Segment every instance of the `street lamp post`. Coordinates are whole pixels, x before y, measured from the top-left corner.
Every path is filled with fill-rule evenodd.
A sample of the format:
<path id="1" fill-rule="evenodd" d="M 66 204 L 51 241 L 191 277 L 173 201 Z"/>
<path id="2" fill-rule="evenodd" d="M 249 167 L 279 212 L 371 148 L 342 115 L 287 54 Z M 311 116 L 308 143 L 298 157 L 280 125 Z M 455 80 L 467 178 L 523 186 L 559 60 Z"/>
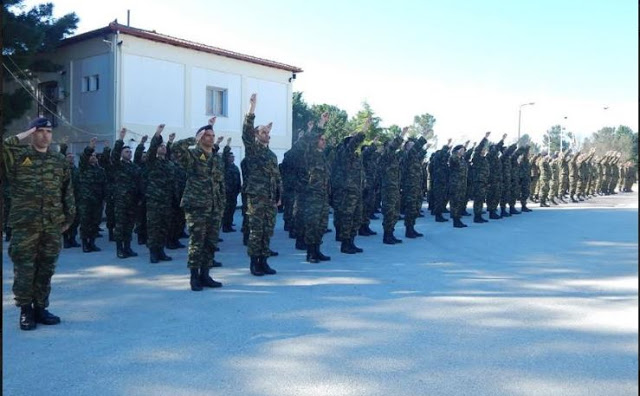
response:
<path id="1" fill-rule="evenodd" d="M 563 152 L 563 130 L 565 129 L 561 124 L 560 127 L 560 154 L 564 153 Z M 566 121 L 568 117 L 566 116 L 564 116 L 564 120 Z"/>
<path id="2" fill-rule="evenodd" d="M 521 128 L 520 130 L 521 124 L 521 115 L 522 107 L 535 104 L 535 102 L 531 102 L 529 103 L 521 104 L 519 107 L 518 127 L 518 136 L 517 140 L 519 143 L 520 139 L 520 134 Z"/>

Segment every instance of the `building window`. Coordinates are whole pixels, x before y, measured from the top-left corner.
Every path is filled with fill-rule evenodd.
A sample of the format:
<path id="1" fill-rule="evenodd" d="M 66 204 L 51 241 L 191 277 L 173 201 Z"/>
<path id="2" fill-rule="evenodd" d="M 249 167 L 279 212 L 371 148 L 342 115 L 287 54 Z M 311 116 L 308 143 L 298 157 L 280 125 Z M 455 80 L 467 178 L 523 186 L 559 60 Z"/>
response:
<path id="1" fill-rule="evenodd" d="M 99 75 L 97 74 L 95 75 L 87 76 L 83 77 L 81 90 L 82 92 L 86 92 L 97 91 L 99 88 Z"/>
<path id="2" fill-rule="evenodd" d="M 228 91 L 225 89 L 213 87 L 206 87 L 206 114 L 210 115 L 226 117 L 228 116 L 227 95 Z"/>

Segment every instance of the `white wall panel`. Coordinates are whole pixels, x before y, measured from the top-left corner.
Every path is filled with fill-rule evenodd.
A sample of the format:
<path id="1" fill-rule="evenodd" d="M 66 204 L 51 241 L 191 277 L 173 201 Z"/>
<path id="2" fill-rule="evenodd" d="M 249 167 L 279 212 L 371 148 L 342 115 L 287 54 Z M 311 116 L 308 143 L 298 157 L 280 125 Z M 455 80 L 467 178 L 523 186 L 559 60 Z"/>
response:
<path id="1" fill-rule="evenodd" d="M 257 98 L 255 126 L 273 122 L 272 136 L 285 136 L 289 128 L 287 126 L 287 86 L 284 84 L 267 81 L 251 78 L 247 78 L 247 84 L 246 91 L 250 96 L 253 92 L 257 94 Z M 241 99 L 248 103 L 249 97 Z"/>
<path id="2" fill-rule="evenodd" d="M 218 117 L 215 126 L 216 130 L 241 133 L 242 123 L 241 104 L 240 100 L 241 88 L 241 75 L 225 73 L 212 70 L 195 67 L 191 68 L 191 128 L 196 129 L 206 124 L 210 117 L 206 113 L 206 86 L 227 89 L 227 103 L 228 113 L 227 117 Z"/>
<path id="3" fill-rule="evenodd" d="M 184 102 L 185 98 L 184 75 L 184 65 L 182 64 L 135 55 L 125 54 L 122 61 L 122 124 L 130 123 L 134 124 L 153 125 L 164 123 L 169 127 L 184 128 Z"/>

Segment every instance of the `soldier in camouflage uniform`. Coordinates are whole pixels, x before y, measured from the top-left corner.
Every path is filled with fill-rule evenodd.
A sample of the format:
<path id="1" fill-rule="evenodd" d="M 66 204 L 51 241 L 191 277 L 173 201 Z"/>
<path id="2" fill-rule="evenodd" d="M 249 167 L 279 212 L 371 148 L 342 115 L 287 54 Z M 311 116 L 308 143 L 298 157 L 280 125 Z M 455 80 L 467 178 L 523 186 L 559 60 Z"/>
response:
<path id="1" fill-rule="evenodd" d="M 102 155 L 99 158 L 99 164 L 105 171 L 106 176 L 105 209 L 106 224 L 108 231 L 108 238 L 110 242 L 115 241 L 114 231 L 115 227 L 115 192 L 114 169 L 111 160 L 111 149 L 109 146 L 109 141 L 105 141 Z"/>
<path id="2" fill-rule="evenodd" d="M 559 204 L 556 200 L 559 188 L 559 171 L 560 173 L 559 162 L 560 160 L 558 151 L 553 156 L 550 162 L 551 170 L 551 177 L 550 184 L 549 199 L 552 204 L 557 205 Z"/>
<path id="3" fill-rule="evenodd" d="M 277 157 L 268 147 L 272 123 L 254 127 L 256 100 L 256 94 L 252 94 L 250 101 L 250 107 L 244 121 L 242 138 L 245 148 L 248 172 L 248 177 L 242 188 L 247 195 L 247 211 L 249 231 L 248 247 L 247 251 L 250 258 L 250 272 L 256 276 L 269 275 L 277 273 L 267 262 L 267 258 L 271 256 L 270 241 L 275 226 L 277 206 L 281 203 L 282 184 Z"/>
<path id="4" fill-rule="evenodd" d="M 324 126 L 329 119 L 329 113 L 325 112 L 314 129 L 304 137 L 304 156 L 306 160 L 305 166 L 308 175 L 305 190 L 305 211 L 304 215 L 305 223 L 305 243 L 307 247 L 307 262 L 314 263 L 331 260 L 329 256 L 324 255 L 319 249 L 328 223 L 329 205 L 330 171 L 324 152 L 326 145 L 324 134 Z"/>
<path id="5" fill-rule="evenodd" d="M 520 180 L 520 194 L 519 198 L 521 203 L 521 212 L 531 212 L 532 210 L 527 207 L 527 200 L 529 199 L 531 192 L 530 188 L 531 184 L 531 165 L 529 161 L 529 154 L 530 146 L 526 145 L 528 146 L 524 146 L 523 151 L 519 158 L 518 163 L 518 168 Z"/>
<path id="6" fill-rule="evenodd" d="M 362 131 L 354 135 L 346 137 L 337 149 L 331 176 L 331 187 L 333 195 L 334 221 L 337 239 L 341 242 L 341 253 L 352 254 L 363 252 L 360 248 L 355 245 L 354 239 L 359 229 L 362 216 L 362 192 L 364 181 L 362 159 L 356 150 L 364 140 L 365 135 Z M 368 119 L 363 130 L 368 130 L 369 123 Z"/>
<path id="7" fill-rule="evenodd" d="M 282 200 L 284 209 L 283 216 L 284 230 L 290 232 L 293 228 L 293 215 L 295 196 L 295 174 L 292 162 L 292 152 L 294 144 L 291 149 L 287 150 L 284 154 L 283 159 L 279 166 L 280 171 L 283 182 L 283 195 Z"/>
<path id="8" fill-rule="evenodd" d="M 510 157 L 511 179 L 511 191 L 509 205 L 509 214 L 519 214 L 522 213 L 515 208 L 516 202 L 520 197 L 521 193 L 519 164 L 518 160 L 524 151 L 524 147 L 518 147 L 513 153 Z"/>
<path id="9" fill-rule="evenodd" d="M 512 182 L 511 155 L 516 151 L 516 143 L 507 147 L 501 146 L 502 154 L 500 158 L 502 163 L 502 173 L 503 177 L 502 186 L 502 194 L 500 203 L 501 209 L 501 217 L 509 217 L 513 214 L 511 210 L 507 211 L 506 208 L 507 204 L 512 201 Z"/>
<path id="10" fill-rule="evenodd" d="M 213 260 L 217 239 L 214 220 L 214 206 L 218 192 L 214 191 L 214 171 L 216 155 L 213 151 L 214 147 L 215 134 L 213 128 L 215 117 L 213 117 L 208 124 L 198 129 L 195 138 L 189 138 L 177 141 L 171 147 L 173 152 L 178 154 L 181 163 L 187 174 L 187 179 L 180 206 L 184 209 L 189 235 L 188 258 L 187 265 L 190 271 L 190 286 L 192 291 L 200 291 L 205 287 L 217 288 L 223 285 L 212 279 L 209 274 L 210 269 L 213 265 Z M 196 144 L 195 148 L 188 147 Z"/>
<path id="11" fill-rule="evenodd" d="M 146 176 L 146 164 L 147 156 L 145 150 L 145 144 L 148 139 L 148 135 L 144 135 L 134 151 L 134 158 L 133 162 L 138 166 L 141 177 L 141 196 L 136 213 L 137 217 L 136 218 L 134 231 L 137 235 L 138 245 L 145 245 L 147 241 L 147 218 L 146 214 L 147 210 L 146 195 L 146 187 L 147 183 Z"/>
<path id="12" fill-rule="evenodd" d="M 362 219 L 358 234 L 362 236 L 369 236 L 378 234 L 370 228 L 370 222 L 373 215 L 374 217 L 376 190 L 378 189 L 379 179 L 378 165 L 379 157 L 376 144 L 377 138 L 368 145 L 362 145 L 361 153 L 365 177 L 365 181 L 362 196 L 363 206 L 362 215 Z"/>
<path id="13" fill-rule="evenodd" d="M 188 237 L 184 231 L 186 226 L 185 213 L 183 209 L 180 205 L 186 184 L 187 176 L 186 170 L 183 168 L 180 156 L 180 151 L 176 152 L 171 149 L 175 137 L 175 133 L 170 133 L 166 145 L 166 157 L 170 159 L 174 165 L 173 169 L 174 173 L 175 191 L 176 195 L 174 200 L 172 200 L 171 213 L 171 217 L 167 239 L 166 248 L 174 250 L 186 247 L 180 242 L 180 238 Z"/>
<path id="14" fill-rule="evenodd" d="M 415 139 L 415 138 L 405 143 L 405 151 L 406 155 L 403 166 L 403 170 L 401 174 L 402 188 L 401 198 L 404 203 L 404 211 L 405 237 L 410 238 L 422 237 L 424 235 L 415 230 L 416 219 L 420 214 L 420 209 L 422 205 L 422 168 L 421 164 L 426 151 L 423 147 L 427 142 L 423 135 Z"/>
<path id="15" fill-rule="evenodd" d="M 488 151 L 488 138 L 491 132 L 486 132 L 484 138 L 474 148 L 472 158 L 471 166 L 473 178 L 472 187 L 474 219 L 474 223 L 482 223 L 489 222 L 482 217 L 482 212 L 486 197 L 487 197 L 487 188 L 489 183 L 490 167 L 489 161 L 487 157 Z"/>
<path id="16" fill-rule="evenodd" d="M 49 149 L 52 139 L 52 123 L 43 117 L 32 120 L 28 130 L 6 139 L 4 143 L 5 153 L 10 153 L 3 160 L 7 165 L 7 174 L 11 187 L 11 200 L 12 206 L 8 221 L 13 233 L 8 251 L 14 266 L 14 276 L 13 291 L 16 304 L 21 310 L 19 323 L 21 330 L 33 330 L 37 323 L 52 325 L 60 323 L 60 318 L 52 314 L 47 310 L 51 288 L 51 281 L 61 246 L 61 234 L 74 222 L 75 210 L 75 203 L 69 165 L 64 156 Z M 32 140 L 29 145 L 20 145 L 20 141 L 28 137 Z"/>
<path id="17" fill-rule="evenodd" d="M 578 168 L 577 161 L 580 156 L 580 152 L 579 151 L 574 154 L 568 162 L 569 173 L 569 195 L 571 202 L 575 203 L 580 202 L 576 199 L 578 176 Z"/>
<path id="18" fill-rule="evenodd" d="M 595 149 L 593 149 L 587 154 L 583 155 L 581 159 L 578 159 L 577 163 L 578 167 L 578 181 L 577 186 L 578 194 L 578 200 L 583 202 L 586 195 L 587 184 L 590 178 L 589 173 L 589 161 L 594 157 L 595 153 Z"/>
<path id="19" fill-rule="evenodd" d="M 540 155 L 539 153 L 532 156 L 528 161 L 530 169 L 530 181 L 531 179 L 530 188 L 530 198 L 532 202 L 538 202 L 539 198 L 537 195 L 538 183 L 540 175 L 540 171 L 538 166 L 536 164 Z"/>
<path id="20" fill-rule="evenodd" d="M 619 173 L 618 164 L 621 154 L 620 152 L 615 152 L 610 162 L 611 164 L 611 180 L 608 186 L 608 190 L 609 194 L 616 194 L 615 189 L 618 183 L 619 177 Z"/>
<path id="21" fill-rule="evenodd" d="M 447 222 L 448 220 L 441 215 L 445 212 L 448 199 L 449 168 L 448 165 L 451 140 L 450 138 L 446 144 L 439 150 L 435 152 L 430 162 L 432 163 L 432 186 L 433 212 L 436 222 Z"/>
<path id="22" fill-rule="evenodd" d="M 306 144 L 304 139 L 298 139 L 290 151 L 290 170 L 295 181 L 294 184 L 293 221 L 293 226 L 289 235 L 296 238 L 295 248 L 299 250 L 306 250 L 305 237 L 305 221 L 304 217 L 305 209 L 305 194 L 307 179 L 306 160 L 304 156 Z M 307 126 L 307 133 L 310 133 L 314 123 L 309 122 Z"/>
<path id="23" fill-rule="evenodd" d="M 137 212 L 142 195 L 141 178 L 140 168 L 131 161 L 131 151 L 130 147 L 124 145 L 124 138 L 126 134 L 126 128 L 122 128 L 119 134 L 119 139 L 115 142 L 114 147 L 111 153 L 111 159 L 114 175 L 114 197 L 116 224 L 114 235 L 117 246 L 117 257 L 122 258 L 138 256 L 131 248 L 131 241 L 134 224 L 137 218 Z"/>
<path id="24" fill-rule="evenodd" d="M 387 143 L 381 156 L 380 161 L 381 181 L 382 203 L 383 222 L 382 223 L 384 232 L 383 241 L 384 244 L 395 244 L 403 242 L 394 236 L 394 227 L 399 218 L 398 203 L 400 199 L 400 172 L 399 155 L 397 151 L 403 141 L 402 136 L 397 136 Z M 405 127 L 403 134 L 408 130 Z"/>
<path id="25" fill-rule="evenodd" d="M 549 194 L 550 186 L 550 182 L 552 175 L 552 171 L 550 163 L 550 158 L 547 152 L 543 152 L 538 160 L 538 166 L 540 170 L 539 189 L 540 207 L 549 207 L 547 201 Z"/>
<path id="26" fill-rule="evenodd" d="M 569 188 L 569 162 L 571 159 L 571 152 L 572 151 L 568 150 L 561 155 L 560 165 L 559 186 L 559 192 L 558 197 L 560 201 L 564 203 L 568 203 L 569 202 L 564 200 L 564 196 L 568 194 Z"/>
<path id="27" fill-rule="evenodd" d="M 173 260 L 165 253 L 164 248 L 168 241 L 172 218 L 171 214 L 179 195 L 175 178 L 175 164 L 167 158 L 167 152 L 166 145 L 163 141 L 162 135 L 165 125 L 160 124 L 151 140 L 145 167 L 147 184 L 145 189 L 146 203 L 147 244 L 150 254 L 150 263 Z"/>
<path id="28" fill-rule="evenodd" d="M 451 214 L 453 221 L 453 226 L 456 228 L 463 228 L 468 226 L 461 222 L 461 217 L 467 202 L 466 188 L 467 170 L 467 163 L 464 159 L 465 149 L 463 145 L 458 145 L 453 148 L 452 153 L 449 159 L 449 191 Z"/>
<path id="29" fill-rule="evenodd" d="M 79 170 L 74 161 L 74 154 L 68 151 L 68 145 L 65 138 L 59 145 L 60 153 L 66 157 L 66 159 L 69 163 L 71 170 L 72 184 L 74 185 L 74 198 L 77 204 L 78 200 L 78 190 L 75 186 L 78 184 Z M 78 228 L 80 224 L 80 217 L 77 210 L 73 223 L 63 234 L 63 248 L 81 247 L 76 240 L 78 232 Z"/>
<path id="30" fill-rule="evenodd" d="M 489 174 L 487 190 L 487 196 L 486 201 L 490 219 L 501 219 L 501 216 L 496 212 L 502 195 L 502 181 L 503 177 L 502 172 L 502 163 L 499 157 L 500 150 L 506 137 L 506 133 L 499 142 L 490 146 L 489 151 L 486 156 L 489 166 Z"/>
<path id="31" fill-rule="evenodd" d="M 92 138 L 81 156 L 78 183 L 73 187 L 76 192 L 76 200 L 78 216 L 80 220 L 80 233 L 82 241 L 83 252 L 91 252 L 102 251 L 95 244 L 95 240 L 98 235 L 98 229 L 102 219 L 102 205 L 106 192 L 106 172 L 99 166 L 97 156 L 95 152 L 96 138 Z"/>
<path id="32" fill-rule="evenodd" d="M 237 198 L 240 193 L 241 187 L 241 177 L 239 168 L 234 162 L 234 155 L 230 147 L 231 138 L 228 138 L 226 146 L 224 147 L 222 156 L 224 166 L 225 180 L 226 204 L 222 222 L 222 228 L 223 232 L 233 232 L 237 231 L 233 227 L 233 219 L 237 204 Z M 286 213 L 287 208 L 287 204 L 284 204 Z"/>

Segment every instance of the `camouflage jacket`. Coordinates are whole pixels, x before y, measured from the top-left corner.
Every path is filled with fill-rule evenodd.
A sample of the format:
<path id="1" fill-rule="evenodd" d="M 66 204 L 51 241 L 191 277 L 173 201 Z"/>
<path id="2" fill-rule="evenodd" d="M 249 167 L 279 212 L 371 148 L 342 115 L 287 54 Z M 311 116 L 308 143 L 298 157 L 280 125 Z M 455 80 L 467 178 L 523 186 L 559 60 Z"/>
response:
<path id="1" fill-rule="evenodd" d="M 157 158 L 157 151 L 162 143 L 163 139 L 161 135 L 154 135 L 151 140 L 144 171 L 146 182 L 145 196 L 148 203 L 152 203 L 157 206 L 175 206 L 179 199 L 178 184 L 176 177 L 176 165 L 165 156 L 165 158 Z"/>
<path id="2" fill-rule="evenodd" d="M 229 162 L 230 152 L 231 154 L 231 149 L 228 145 L 223 150 L 222 161 L 224 165 L 225 191 L 227 196 L 233 197 L 237 197 L 241 190 L 241 177 L 239 168 L 233 163 Z"/>
<path id="3" fill-rule="evenodd" d="M 113 171 L 114 183 L 114 191 L 115 197 L 126 198 L 134 204 L 137 204 L 142 197 L 142 176 L 139 166 L 129 161 L 124 161 L 120 159 L 124 143 L 121 139 L 115 141 L 114 147 L 111 153 L 111 162 Z"/>
<path id="4" fill-rule="evenodd" d="M 71 224 L 76 214 L 76 209 L 71 176 L 70 165 L 62 154 L 49 150 L 44 153 L 37 152 L 31 145 L 20 145 L 19 140 L 15 135 L 6 139 L 4 143 L 5 152 L 12 156 L 13 160 L 6 176 L 11 186 L 10 194 L 11 206 L 8 222 L 9 227 L 22 226 L 37 223 L 53 224 L 54 225 Z"/>
<path id="5" fill-rule="evenodd" d="M 245 155 L 248 173 L 246 181 L 243 185 L 243 192 L 249 195 L 264 197 L 269 199 L 274 203 L 278 202 L 281 196 L 282 186 L 281 178 L 278 167 L 278 161 L 276 155 L 266 146 L 257 142 L 255 136 L 255 130 L 254 126 L 255 114 L 247 114 L 244 121 L 242 137 L 243 143 L 245 147 Z"/>
<path id="6" fill-rule="evenodd" d="M 77 187 L 75 189 L 77 192 L 77 205 L 86 204 L 101 204 L 106 196 L 106 183 L 107 185 L 106 172 L 97 164 L 92 166 L 89 162 L 89 158 L 93 155 L 94 150 L 92 147 L 86 146 L 80 159 L 79 175 Z"/>

